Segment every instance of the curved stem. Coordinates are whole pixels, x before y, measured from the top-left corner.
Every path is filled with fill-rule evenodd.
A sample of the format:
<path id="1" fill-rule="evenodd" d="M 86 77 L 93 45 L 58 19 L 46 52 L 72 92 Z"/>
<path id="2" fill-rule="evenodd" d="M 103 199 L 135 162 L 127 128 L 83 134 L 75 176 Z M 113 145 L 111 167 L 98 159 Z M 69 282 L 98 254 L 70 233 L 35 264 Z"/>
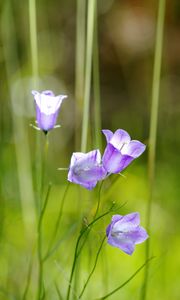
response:
<path id="1" fill-rule="evenodd" d="M 98 197 L 98 201 L 96 210 L 94 215 L 93 220 L 96 219 L 99 209 L 100 205 L 101 197 L 101 192 L 103 184 L 104 181 L 101 181 L 99 189 Z M 77 254 L 77 258 L 79 256 L 85 244 L 89 234 L 90 234 L 91 230 L 92 227 L 91 227 L 86 236 L 86 238 L 85 238 L 83 243 L 82 243 L 81 247 L 78 252 Z"/>
<path id="2" fill-rule="evenodd" d="M 97 253 L 94 265 L 91 272 L 90 273 L 87 279 L 81 292 L 79 296 L 79 299 L 82 298 L 82 297 L 87 286 L 95 270 L 97 263 L 99 255 L 102 249 L 103 244 L 106 238 L 106 237 L 105 235 L 101 243 Z"/>
<path id="3" fill-rule="evenodd" d="M 101 198 L 101 194 L 103 183 L 105 181 L 101 181 L 99 189 L 98 197 L 98 201 L 96 211 L 94 216 L 94 220 L 98 214 L 100 205 Z"/>
<path id="4" fill-rule="evenodd" d="M 37 299 L 41 299 L 42 290 L 43 284 L 42 286 L 43 280 L 43 267 L 42 248 L 42 224 L 43 218 L 47 205 L 49 197 L 50 191 L 52 185 L 53 184 L 49 183 L 47 193 L 43 204 L 43 191 L 45 183 L 46 168 L 48 151 L 49 146 L 48 137 L 46 134 L 45 139 L 44 150 L 42 164 L 42 169 L 41 184 L 40 203 L 40 211 L 38 223 L 38 240 L 37 244 L 38 250 L 38 257 L 39 269 L 38 286 Z"/>
<path id="5" fill-rule="evenodd" d="M 106 295 L 95 300 L 102 300 L 106 299 L 111 296 L 122 288 L 132 280 L 146 265 L 150 263 L 149 262 L 153 259 L 155 258 L 153 257 L 152 257 L 147 260 L 145 262 L 140 268 L 138 268 L 136 272 L 127 280 L 122 284 L 118 287 Z"/>
<path id="6" fill-rule="evenodd" d="M 68 182 L 64 192 L 60 207 L 58 215 L 54 229 L 54 231 L 51 238 L 48 249 L 47 253 L 44 258 L 43 260 L 45 261 L 49 256 L 49 253 L 50 255 L 52 249 L 53 243 L 57 235 L 58 229 L 60 224 L 63 211 L 65 200 L 70 184 L 70 182 Z"/>
<path id="7" fill-rule="evenodd" d="M 114 204 L 113 203 L 109 210 L 95 219 L 86 227 L 82 229 L 80 233 L 76 243 L 74 255 L 72 267 L 70 276 L 68 288 L 67 295 L 66 299 L 69 300 L 71 288 L 73 277 L 75 269 L 77 259 L 80 253 L 79 251 L 78 253 L 78 248 L 81 240 L 83 236 L 86 232 L 87 230 L 91 228 L 92 225 L 106 215 L 110 213 L 110 212 L 114 206 Z M 79 249 L 82 250 L 82 249 L 83 248 Z"/>
<path id="8" fill-rule="evenodd" d="M 38 246 L 37 244 L 38 250 L 38 257 L 39 269 L 38 284 L 38 288 L 37 299 L 41 299 L 42 288 L 43 274 L 43 268 L 42 251 L 42 223 L 44 215 L 48 202 L 50 191 L 52 186 L 50 182 L 49 184 L 46 196 L 43 207 L 42 208 L 39 218 L 38 227 Z"/>

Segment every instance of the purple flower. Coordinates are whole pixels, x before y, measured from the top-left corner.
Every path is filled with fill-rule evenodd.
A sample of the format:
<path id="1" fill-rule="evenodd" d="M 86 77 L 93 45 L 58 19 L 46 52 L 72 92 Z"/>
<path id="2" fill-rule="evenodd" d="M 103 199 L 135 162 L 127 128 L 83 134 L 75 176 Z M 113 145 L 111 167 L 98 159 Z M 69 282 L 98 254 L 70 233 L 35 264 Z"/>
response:
<path id="1" fill-rule="evenodd" d="M 46 133 L 50 130 L 54 128 L 55 126 L 58 115 L 62 101 L 68 96 L 64 95 L 55 96 L 53 92 L 51 91 L 44 91 L 40 93 L 36 91 L 32 91 L 34 98 L 36 106 L 36 116 L 38 125 L 41 130 L 42 130 Z"/>
<path id="2" fill-rule="evenodd" d="M 101 155 L 99 150 L 94 150 L 87 153 L 83 153 L 79 152 L 73 153 L 71 159 L 68 175 L 68 180 L 74 183 L 79 184 L 86 188 L 90 190 L 94 188 L 99 180 L 101 180 L 105 177 L 107 172 L 104 168 L 101 163 Z"/>
<path id="3" fill-rule="evenodd" d="M 143 227 L 139 226 L 140 222 L 140 220 L 139 213 L 135 212 L 137 213 L 132 213 L 124 216 L 118 215 L 114 215 L 112 218 L 111 222 L 108 226 L 106 230 L 106 234 L 108 239 L 108 243 L 111 245 L 120 249 L 126 253 L 130 255 L 134 252 L 135 245 L 144 242 L 148 237 L 148 235 L 146 231 Z"/>
<path id="4" fill-rule="evenodd" d="M 146 147 L 144 144 L 136 140 L 132 140 L 127 132 L 121 129 L 117 129 L 114 134 L 109 130 L 102 130 L 103 134 L 106 136 L 107 144 L 102 160 L 103 165 L 107 171 L 107 172 L 112 173 L 118 173 L 120 172 L 128 166 L 133 160 L 141 155 L 144 151 Z"/>

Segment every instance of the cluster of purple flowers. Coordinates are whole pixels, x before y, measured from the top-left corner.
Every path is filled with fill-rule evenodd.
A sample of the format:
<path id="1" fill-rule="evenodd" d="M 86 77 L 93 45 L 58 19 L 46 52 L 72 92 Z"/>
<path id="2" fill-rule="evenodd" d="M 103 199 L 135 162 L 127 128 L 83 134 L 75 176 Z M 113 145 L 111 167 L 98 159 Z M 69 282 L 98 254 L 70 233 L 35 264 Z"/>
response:
<path id="1" fill-rule="evenodd" d="M 94 150 L 87 153 L 81 153 L 79 152 L 73 153 L 71 160 L 68 176 L 68 180 L 77 184 L 79 184 L 90 190 L 90 189 L 94 188 L 98 181 L 102 180 L 110 174 L 114 173 L 118 173 L 124 170 L 133 160 L 141 155 L 144 151 L 146 147 L 143 143 L 135 140 L 132 140 L 127 132 L 121 129 L 117 129 L 114 134 L 109 130 L 102 130 L 105 136 L 107 141 L 107 145 L 105 149 L 104 153 L 101 160 L 101 155 L 99 150 Z"/>
<path id="2" fill-rule="evenodd" d="M 72 154 L 68 175 L 68 179 L 69 181 L 80 185 L 89 190 L 93 189 L 96 186 L 97 182 L 102 180 L 111 174 L 121 173 L 131 162 L 142 154 L 145 150 L 146 146 L 142 143 L 136 140 L 131 140 L 129 135 L 125 130 L 119 129 L 114 132 L 107 130 L 102 130 L 102 131 L 106 138 L 107 144 L 102 158 L 99 150 L 98 149 L 88 152 L 89 153 L 76 152 Z M 118 215 L 114 215 L 106 230 L 107 239 L 109 244 L 120 249 L 130 255 L 133 253 L 135 245 L 144 242 L 148 237 L 147 232 L 140 225 L 140 218 L 138 213 L 132 213 L 124 216 Z M 56 123 L 62 101 L 68 96 L 64 95 L 55 96 L 52 91 L 44 91 L 40 93 L 36 91 L 32 91 L 36 106 L 36 115 L 38 127 L 46 133 L 50 130 L 56 127 Z"/>

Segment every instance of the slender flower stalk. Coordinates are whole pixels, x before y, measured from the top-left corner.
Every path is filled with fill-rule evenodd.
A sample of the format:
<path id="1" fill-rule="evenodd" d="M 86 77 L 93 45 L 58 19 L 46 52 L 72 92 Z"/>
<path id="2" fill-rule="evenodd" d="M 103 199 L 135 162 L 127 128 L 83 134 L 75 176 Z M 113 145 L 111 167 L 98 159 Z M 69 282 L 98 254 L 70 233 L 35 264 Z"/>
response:
<path id="1" fill-rule="evenodd" d="M 41 297 L 43 290 L 43 266 L 42 249 L 42 223 L 43 219 L 46 209 L 48 202 L 50 192 L 51 188 L 51 186 L 53 185 L 49 184 L 46 196 L 42 209 L 40 213 L 38 225 L 38 246 L 37 244 L 38 252 L 38 256 L 39 270 L 38 283 L 38 287 L 37 300 L 41 299 Z"/>
<path id="2" fill-rule="evenodd" d="M 84 105 L 83 114 L 82 129 L 81 150 L 82 152 L 86 152 L 87 144 L 88 129 L 89 117 L 90 96 L 91 79 L 92 65 L 92 56 L 93 46 L 94 26 L 95 5 L 96 0 L 88 0 L 87 22 L 87 34 L 86 51 L 86 55 L 85 74 L 85 78 L 84 99 Z"/>
<path id="3" fill-rule="evenodd" d="M 46 171 L 48 152 L 49 146 L 48 135 L 45 136 L 44 150 L 41 170 L 42 170 L 41 179 L 40 201 L 39 204 L 39 215 L 37 233 L 38 234 L 37 247 L 38 260 L 39 268 L 38 279 L 38 283 L 37 300 L 41 299 L 41 298 L 43 291 L 43 265 L 42 246 L 42 223 L 45 211 L 48 203 L 50 191 L 52 186 L 51 183 L 49 183 L 46 195 L 44 202 L 43 201 L 43 195 L 46 177 Z"/>
<path id="4" fill-rule="evenodd" d="M 150 234 L 151 209 L 154 192 L 155 168 L 156 141 L 157 137 L 158 114 L 159 100 L 160 80 L 161 72 L 162 58 L 163 38 L 164 26 L 165 12 L 166 0 L 159 0 L 158 10 L 157 25 L 156 42 L 155 47 L 154 68 L 153 73 L 152 92 L 152 96 L 151 115 L 150 122 L 149 145 L 148 169 L 149 173 L 149 195 L 147 209 L 147 224 L 146 228 Z M 147 264 L 145 270 L 144 285 L 142 291 L 142 299 L 145 300 L 147 293 L 147 288 L 149 272 L 149 264 Z M 146 246 L 146 259 L 148 259 L 150 254 L 150 240 L 148 240 Z"/>

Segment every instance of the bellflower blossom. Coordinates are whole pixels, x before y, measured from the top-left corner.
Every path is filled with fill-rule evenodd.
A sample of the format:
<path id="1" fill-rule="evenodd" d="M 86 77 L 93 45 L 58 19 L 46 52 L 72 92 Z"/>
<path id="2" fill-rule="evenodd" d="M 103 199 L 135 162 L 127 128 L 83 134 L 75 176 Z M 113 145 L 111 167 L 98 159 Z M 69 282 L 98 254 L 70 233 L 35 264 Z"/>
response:
<path id="1" fill-rule="evenodd" d="M 55 127 L 56 122 L 59 112 L 62 101 L 68 96 L 64 95 L 55 96 L 53 92 L 48 90 L 44 91 L 40 93 L 37 91 L 32 90 L 32 94 L 33 94 L 36 106 L 36 116 L 38 127 L 46 133 Z"/>
<path id="2" fill-rule="evenodd" d="M 106 175 L 107 173 L 101 163 L 101 155 L 99 150 L 94 150 L 87 153 L 76 152 L 72 154 L 69 170 L 68 175 L 68 180 L 71 182 L 82 185 L 84 187 L 89 190 L 93 189 L 96 185 L 98 181 L 103 179 Z"/>
<path id="3" fill-rule="evenodd" d="M 148 235 L 146 231 L 143 227 L 139 226 L 140 222 L 140 220 L 139 213 L 135 212 L 137 213 L 132 213 L 124 216 L 118 215 L 114 215 L 112 218 L 111 222 L 106 229 L 107 241 L 109 244 L 120 249 L 126 253 L 130 255 L 134 252 L 135 246 L 137 244 L 139 244 L 145 241 L 148 237 Z"/>
<path id="4" fill-rule="evenodd" d="M 110 173 L 118 173 L 120 172 L 128 166 L 133 160 L 141 155 L 145 150 L 146 146 L 142 143 L 136 140 L 131 140 L 130 136 L 129 135 L 125 130 L 119 129 L 117 130 L 116 130 L 114 134 L 109 130 L 102 130 L 102 131 L 105 136 L 107 141 L 107 145 L 103 155 L 102 160 L 103 165 L 109 174 Z"/>

